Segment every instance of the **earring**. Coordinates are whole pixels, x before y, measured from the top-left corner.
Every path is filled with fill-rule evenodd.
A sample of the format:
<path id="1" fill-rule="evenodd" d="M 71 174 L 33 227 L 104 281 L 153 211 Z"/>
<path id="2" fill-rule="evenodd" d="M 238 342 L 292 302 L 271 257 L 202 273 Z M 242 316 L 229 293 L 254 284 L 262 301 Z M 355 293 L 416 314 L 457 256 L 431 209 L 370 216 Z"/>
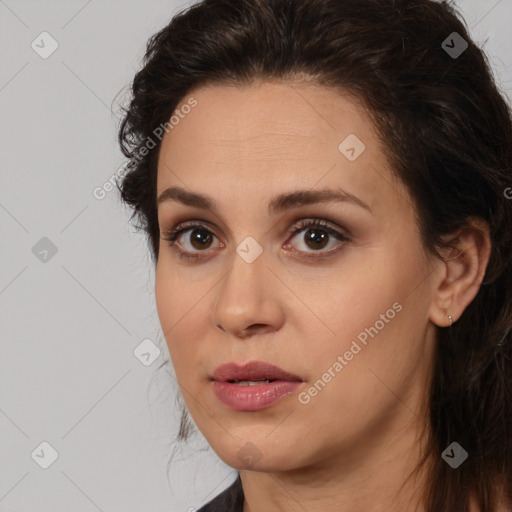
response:
<path id="1" fill-rule="evenodd" d="M 449 315 L 450 327 L 452 327 L 452 317 L 453 316 Z"/>

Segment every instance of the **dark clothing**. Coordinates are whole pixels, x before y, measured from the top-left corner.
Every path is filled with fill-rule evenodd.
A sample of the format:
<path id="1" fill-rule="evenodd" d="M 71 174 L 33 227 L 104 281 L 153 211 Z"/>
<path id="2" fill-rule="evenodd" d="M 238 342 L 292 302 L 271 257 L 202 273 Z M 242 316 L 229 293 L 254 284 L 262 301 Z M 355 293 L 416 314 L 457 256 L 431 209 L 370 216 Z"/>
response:
<path id="1" fill-rule="evenodd" d="M 197 512 L 243 512 L 243 507 L 244 495 L 239 474 L 237 478 L 231 486 L 226 489 L 212 500 L 199 509 Z"/>

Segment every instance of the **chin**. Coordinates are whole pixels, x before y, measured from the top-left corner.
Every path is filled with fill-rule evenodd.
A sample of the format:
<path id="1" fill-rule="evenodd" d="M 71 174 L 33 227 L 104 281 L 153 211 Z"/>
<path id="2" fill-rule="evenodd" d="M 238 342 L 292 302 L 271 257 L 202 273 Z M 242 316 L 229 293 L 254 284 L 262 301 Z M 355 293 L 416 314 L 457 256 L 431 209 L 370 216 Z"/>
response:
<path id="1" fill-rule="evenodd" d="M 245 470 L 267 472 L 275 472 L 293 470 L 301 464 L 290 457 L 297 453 L 296 446 L 279 443 L 271 442 L 260 429 L 259 434 L 242 436 L 226 437 L 224 442 L 220 443 L 210 442 L 211 446 L 222 461 L 229 466 L 239 470 Z"/>

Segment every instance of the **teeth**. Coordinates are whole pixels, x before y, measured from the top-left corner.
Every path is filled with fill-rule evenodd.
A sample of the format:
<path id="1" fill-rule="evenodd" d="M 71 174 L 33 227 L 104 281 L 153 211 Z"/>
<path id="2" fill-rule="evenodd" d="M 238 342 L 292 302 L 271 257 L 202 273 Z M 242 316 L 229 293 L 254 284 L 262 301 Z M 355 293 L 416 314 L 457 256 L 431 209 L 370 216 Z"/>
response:
<path id="1" fill-rule="evenodd" d="M 271 381 L 268 379 L 264 380 L 255 381 L 247 380 L 235 381 L 232 383 L 239 385 L 247 386 L 251 386 L 260 384 L 264 383 L 268 383 Z"/>

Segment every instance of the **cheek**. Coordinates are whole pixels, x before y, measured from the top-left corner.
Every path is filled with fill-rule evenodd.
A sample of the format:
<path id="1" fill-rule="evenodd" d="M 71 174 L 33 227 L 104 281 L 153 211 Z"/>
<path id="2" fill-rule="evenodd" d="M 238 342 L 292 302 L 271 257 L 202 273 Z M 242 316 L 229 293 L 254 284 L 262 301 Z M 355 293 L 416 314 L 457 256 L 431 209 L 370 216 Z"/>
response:
<path id="1" fill-rule="evenodd" d="M 326 346 L 332 349 L 329 351 L 348 350 L 351 340 L 366 328 L 372 326 L 393 304 L 403 296 L 401 292 L 400 270 L 391 264 L 392 258 L 380 251 L 370 252 L 363 258 L 354 251 L 346 257 L 338 269 L 321 272 L 317 271 L 310 275 L 303 273 L 289 283 L 295 294 L 288 303 L 287 309 L 292 325 L 296 323 L 301 326 L 300 331 L 304 333 L 303 340 L 311 343 L 311 348 Z M 303 300 L 297 302 L 296 296 Z"/>
<path id="2" fill-rule="evenodd" d="M 163 333 L 168 337 L 167 334 L 175 323 L 178 317 L 178 312 L 177 307 L 179 303 L 173 273 L 166 271 L 164 264 L 160 259 L 157 265 L 155 275 L 155 297 L 157 310 Z"/>
<path id="3" fill-rule="evenodd" d="M 426 321 L 425 303 L 410 293 L 414 279 L 420 279 L 418 268 L 399 255 L 394 256 L 391 252 L 381 258 L 359 262 L 353 269 L 331 279 L 329 286 L 320 286 L 321 291 L 306 287 L 294 288 L 307 299 L 317 317 L 309 313 L 296 318 L 301 325 L 303 352 L 308 354 L 310 384 L 318 381 L 318 391 L 312 390 L 311 402 L 328 407 L 329 402 L 357 409 L 362 402 L 384 395 L 393 396 L 379 378 L 380 377 L 393 388 L 409 378 L 411 369 L 417 362 L 423 351 L 421 340 L 422 332 L 421 324 Z"/>
<path id="4" fill-rule="evenodd" d="M 157 310 L 164 333 L 172 330 L 173 334 L 183 324 L 190 324 L 194 317 L 197 317 L 197 310 L 199 305 L 199 300 L 204 291 L 204 284 L 190 279 L 189 275 L 179 271 L 180 270 L 165 251 L 161 250 L 155 273 L 155 297 Z"/>
<path id="5" fill-rule="evenodd" d="M 381 324 L 377 324 L 377 334 L 371 328 L 375 328 L 376 319 L 369 320 L 371 315 L 347 318 L 354 336 L 342 336 L 325 351 L 325 347 L 308 356 L 312 367 L 307 387 L 298 399 L 297 408 L 302 411 L 304 439 L 316 435 L 319 431 L 328 432 L 327 448 L 337 445 L 341 442 L 348 446 L 360 439 L 371 439 L 380 428 L 391 412 L 404 405 L 395 397 L 412 383 L 410 376 L 415 374 L 414 365 L 415 357 L 404 348 L 402 341 L 404 317 L 399 316 L 407 314 L 405 307 L 378 331 Z M 374 309 L 375 313 L 385 313 L 387 307 Z M 365 344 L 359 340 L 365 338 Z"/>
<path id="6" fill-rule="evenodd" d="M 194 347 L 192 341 L 195 337 L 193 331 L 198 312 L 200 306 L 194 298 L 191 285 L 184 285 L 172 270 L 159 259 L 155 274 L 155 298 L 157 311 L 162 331 L 167 343 L 169 354 L 177 376 L 180 381 L 180 374 L 185 375 L 186 365 L 190 358 L 190 353 Z M 187 344 L 182 342 L 186 332 Z"/>
<path id="7" fill-rule="evenodd" d="M 208 330 L 211 324 L 209 320 L 211 316 L 211 303 L 205 295 L 216 283 L 216 279 L 200 279 L 190 273 L 181 272 L 172 261 L 165 262 L 165 256 L 158 261 L 155 274 L 155 297 L 157 310 L 163 334 L 165 338 L 171 360 L 178 382 L 184 386 L 182 392 L 188 406 L 189 399 L 186 390 L 197 392 L 207 372 L 207 366 L 210 359 L 212 349 L 205 346 L 204 342 L 209 336 Z"/>

